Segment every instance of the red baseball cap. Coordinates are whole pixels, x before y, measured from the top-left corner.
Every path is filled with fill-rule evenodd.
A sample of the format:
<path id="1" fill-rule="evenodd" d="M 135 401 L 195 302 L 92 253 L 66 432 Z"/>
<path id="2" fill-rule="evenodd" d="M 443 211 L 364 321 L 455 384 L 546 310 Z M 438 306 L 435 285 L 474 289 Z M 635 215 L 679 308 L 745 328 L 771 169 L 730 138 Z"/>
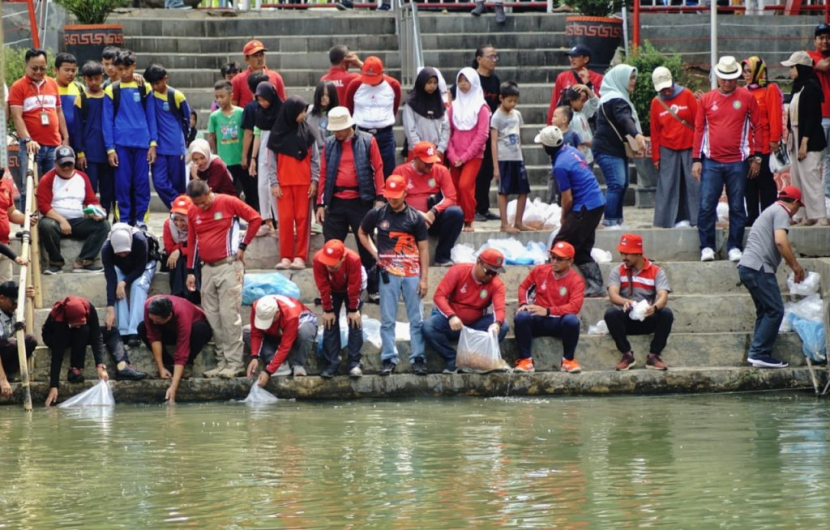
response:
<path id="1" fill-rule="evenodd" d="M 175 199 L 171 206 L 171 213 L 181 214 L 186 216 L 191 205 L 192 205 L 192 201 L 190 197 L 186 195 L 181 195 Z"/>
<path id="2" fill-rule="evenodd" d="M 778 199 L 789 199 L 801 201 L 802 199 L 802 193 L 797 187 L 793 186 L 787 186 L 780 190 L 778 195 Z"/>
<path id="3" fill-rule="evenodd" d="M 343 256 L 345 252 L 345 247 L 343 242 L 339 240 L 333 239 L 325 243 L 324 247 L 322 249 L 317 255 L 319 261 L 326 266 L 333 266 L 337 264 Z"/>
<path id="4" fill-rule="evenodd" d="M 402 197 L 406 191 L 407 183 L 405 178 L 400 175 L 392 175 L 386 182 L 383 196 L 389 199 L 398 199 Z"/>
<path id="5" fill-rule="evenodd" d="M 554 255 L 570 259 L 574 259 L 573 258 L 575 254 L 575 249 L 569 242 L 561 241 L 554 244 L 551 248 L 549 252 Z"/>
<path id="6" fill-rule="evenodd" d="M 504 256 L 498 249 L 488 248 L 481 252 L 478 257 L 479 261 L 489 270 L 494 271 L 502 274 L 505 270 L 503 266 L 504 262 Z"/>
<path id="7" fill-rule="evenodd" d="M 618 252 L 629 254 L 643 254 L 643 242 L 642 237 L 636 234 L 623 234 L 617 247 Z"/>
<path id="8" fill-rule="evenodd" d="M 428 164 L 433 163 L 438 163 L 442 160 L 437 154 L 436 148 L 434 144 L 428 141 L 419 141 L 413 148 L 413 156 Z"/>
<path id="9" fill-rule="evenodd" d="M 381 59 L 375 56 L 369 56 L 364 62 L 361 71 L 361 81 L 370 85 L 377 85 L 383 80 L 384 70 L 383 64 Z"/>
<path id="10" fill-rule="evenodd" d="M 253 55 L 261 51 L 269 51 L 264 46 L 261 41 L 257 40 L 251 40 L 244 46 L 243 51 L 243 55 L 246 57 Z"/>

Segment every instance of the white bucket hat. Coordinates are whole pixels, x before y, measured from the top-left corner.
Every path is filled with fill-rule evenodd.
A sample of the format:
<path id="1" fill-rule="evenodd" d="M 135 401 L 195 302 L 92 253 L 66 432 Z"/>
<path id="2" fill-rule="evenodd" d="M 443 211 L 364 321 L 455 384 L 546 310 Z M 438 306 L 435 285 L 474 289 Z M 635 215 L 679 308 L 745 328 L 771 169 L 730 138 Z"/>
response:
<path id="1" fill-rule="evenodd" d="M 329 111 L 328 116 L 327 130 L 333 132 L 340 131 L 352 127 L 354 123 L 349 111 L 346 107 L 339 106 L 334 108 Z"/>
<path id="2" fill-rule="evenodd" d="M 742 74 L 742 69 L 740 65 L 733 56 L 723 56 L 719 61 L 715 67 L 716 76 L 721 79 L 726 80 L 731 80 L 738 79 Z"/>

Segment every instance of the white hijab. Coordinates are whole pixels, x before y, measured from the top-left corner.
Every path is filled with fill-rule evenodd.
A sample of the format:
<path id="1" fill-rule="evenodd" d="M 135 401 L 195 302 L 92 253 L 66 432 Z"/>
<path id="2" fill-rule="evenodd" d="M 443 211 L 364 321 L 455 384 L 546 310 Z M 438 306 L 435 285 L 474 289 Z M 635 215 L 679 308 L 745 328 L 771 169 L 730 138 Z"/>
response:
<path id="1" fill-rule="evenodd" d="M 479 75 L 474 69 L 467 67 L 459 71 L 456 78 L 456 95 L 452 105 L 453 116 L 452 117 L 454 126 L 458 129 L 464 131 L 472 130 L 476 126 L 482 105 L 486 105 Z M 458 87 L 458 80 L 462 75 L 468 80 L 471 85 L 470 89 L 465 95 Z"/>

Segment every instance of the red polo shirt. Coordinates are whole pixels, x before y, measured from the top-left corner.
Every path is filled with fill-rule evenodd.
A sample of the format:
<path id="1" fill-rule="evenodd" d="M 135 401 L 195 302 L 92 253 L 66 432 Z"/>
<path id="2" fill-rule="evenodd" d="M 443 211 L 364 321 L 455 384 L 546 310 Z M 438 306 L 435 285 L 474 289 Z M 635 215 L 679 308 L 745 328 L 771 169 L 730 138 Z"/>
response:
<path id="1" fill-rule="evenodd" d="M 9 107 L 23 107 L 23 119 L 29 134 L 34 141 L 43 146 L 57 146 L 61 144 L 61 137 L 59 121 L 57 110 L 61 105 L 58 85 L 54 79 L 46 76 L 39 86 L 29 76 L 25 76 L 13 84 L 9 92 Z M 44 126 L 41 121 L 41 115 L 44 111 L 50 120 L 48 126 Z"/>
<path id="2" fill-rule="evenodd" d="M 232 99 L 234 105 L 244 108 L 246 104 L 254 100 L 254 96 L 248 86 L 248 78 L 252 72 L 251 67 L 234 77 L 231 83 L 233 92 Z M 266 68 L 263 69 L 268 76 L 270 81 L 275 87 L 277 93 L 284 102 L 286 98 L 284 82 L 281 76 L 278 72 L 270 70 Z"/>

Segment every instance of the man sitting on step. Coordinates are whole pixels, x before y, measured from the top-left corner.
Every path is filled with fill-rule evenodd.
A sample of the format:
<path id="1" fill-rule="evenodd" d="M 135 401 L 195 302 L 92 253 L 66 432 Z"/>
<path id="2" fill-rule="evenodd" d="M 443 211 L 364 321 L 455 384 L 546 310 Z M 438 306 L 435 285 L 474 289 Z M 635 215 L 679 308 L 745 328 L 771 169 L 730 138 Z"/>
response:
<path id="1" fill-rule="evenodd" d="M 615 306 L 606 310 L 604 318 L 610 334 L 622 356 L 620 361 L 616 366 L 616 371 L 627 370 L 637 364 L 626 335 L 654 334 L 646 364 L 647 369 L 667 370 L 667 365 L 659 358 L 666 345 L 673 323 L 673 314 L 670 308 L 666 307 L 671 289 L 665 272 L 659 267 L 651 263 L 643 254 L 643 241 L 641 236 L 634 234 L 623 234 L 617 248 L 624 263 L 611 270 L 608 281 L 609 300 Z M 646 300 L 648 305 L 644 313 L 645 318 L 641 320 L 629 318 L 636 304 Z"/>
<path id="2" fill-rule="evenodd" d="M 8 380 L 8 376 L 19 371 L 20 367 L 17 341 L 15 337 L 15 313 L 17 309 L 18 287 L 14 281 L 7 281 L 0 284 L 0 395 L 11 395 L 12 389 Z M 37 340 L 31 335 L 26 334 L 25 339 L 26 359 L 31 357 L 37 345 Z M 27 296 L 34 297 L 34 291 L 30 286 L 27 290 Z"/>

